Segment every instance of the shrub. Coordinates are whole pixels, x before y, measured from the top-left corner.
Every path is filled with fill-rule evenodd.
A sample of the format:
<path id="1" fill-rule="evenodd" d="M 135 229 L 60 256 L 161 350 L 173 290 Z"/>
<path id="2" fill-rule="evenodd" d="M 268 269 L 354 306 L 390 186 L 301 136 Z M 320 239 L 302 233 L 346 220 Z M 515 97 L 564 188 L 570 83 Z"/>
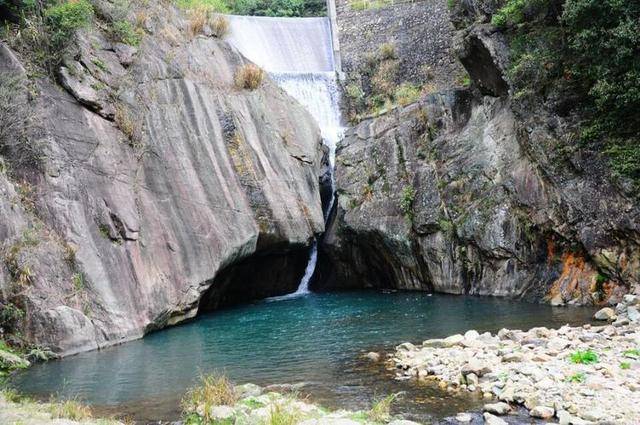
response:
<path id="1" fill-rule="evenodd" d="M 205 7 L 196 7 L 198 8 L 191 9 L 189 13 L 189 32 L 192 37 L 202 33 L 204 28 L 208 21 L 208 15 L 210 10 Z"/>
<path id="2" fill-rule="evenodd" d="M 630 369 L 631 365 L 629 362 L 620 362 L 619 366 L 620 368 L 625 370 Z"/>
<path id="3" fill-rule="evenodd" d="M 640 358 L 640 350 L 636 349 L 631 349 L 623 352 L 623 356 L 631 358 Z"/>
<path id="4" fill-rule="evenodd" d="M 264 78 L 264 71 L 256 65 L 251 63 L 243 65 L 236 71 L 235 79 L 235 83 L 237 87 L 243 89 L 254 90 L 258 88 L 261 84 Z"/>
<path id="5" fill-rule="evenodd" d="M 369 411 L 367 416 L 371 421 L 378 422 L 387 422 L 390 418 L 391 404 L 397 399 L 398 395 L 396 394 L 392 394 L 388 396 L 375 402 Z"/>
<path id="6" fill-rule="evenodd" d="M 579 350 L 571 354 L 570 359 L 571 363 L 582 364 L 591 364 L 598 363 L 599 359 L 596 353 L 590 350 L 582 351 Z"/>
<path id="7" fill-rule="evenodd" d="M 88 0 L 66 0 L 47 7 L 44 13 L 52 41 L 56 46 L 60 46 L 64 45 L 75 31 L 89 25 L 92 20 L 94 11 L 92 6 Z"/>
<path id="8" fill-rule="evenodd" d="M 206 424 L 213 420 L 209 416 L 211 407 L 219 405 L 226 405 L 233 406 L 238 400 L 238 395 L 230 381 L 226 377 L 219 375 L 208 375 L 200 377 L 200 384 L 192 388 L 186 393 L 181 402 L 182 409 L 187 417 L 200 408 L 204 407 L 204 420 Z"/>

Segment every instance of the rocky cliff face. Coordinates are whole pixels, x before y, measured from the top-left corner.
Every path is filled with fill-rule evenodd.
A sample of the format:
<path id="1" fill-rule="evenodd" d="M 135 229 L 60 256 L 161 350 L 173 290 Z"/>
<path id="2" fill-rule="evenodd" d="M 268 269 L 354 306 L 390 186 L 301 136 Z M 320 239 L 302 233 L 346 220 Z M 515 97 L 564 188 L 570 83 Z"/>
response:
<path id="1" fill-rule="evenodd" d="M 523 105 L 511 98 L 505 70 L 508 64 L 508 48 L 488 23 L 488 14 L 481 8 L 491 2 L 462 2 L 453 18 L 459 29 L 455 49 L 473 81 L 473 89 L 433 94 L 420 102 L 364 122 L 349 131 L 337 154 L 338 207 L 322 246 L 330 266 L 323 268 L 325 282 L 319 286 L 366 286 L 519 297 L 550 301 L 555 304 L 613 301 L 640 281 L 640 210 L 636 197 L 622 186 L 613 183 L 604 161 L 594 153 L 563 149 L 570 135 L 570 120 L 548 104 Z"/>
<path id="2" fill-rule="evenodd" d="M 42 148 L 41 170 L 13 166 L 0 176 L 0 238 L 4 260 L 0 265 L 3 308 L 18 308 L 15 326 L 27 340 L 65 354 L 97 348 L 139 337 L 149 331 L 195 316 L 202 298 L 204 310 L 225 302 L 227 292 L 244 292 L 243 298 L 280 294 L 294 289 L 304 271 L 308 247 L 314 235 L 324 231 L 318 181 L 323 153 L 319 131 L 308 113 L 269 80 L 253 91 L 234 88 L 234 73 L 246 60 L 221 40 L 203 35 L 189 35 L 189 23 L 172 7 L 158 5 L 146 11 L 144 26 L 146 33 L 138 49 L 110 42 L 99 29 L 83 31 L 78 37 L 77 46 L 67 57 L 58 77 L 64 89 L 45 78 L 29 80 L 33 100 L 29 103 L 37 124 L 30 132 L 29 141 Z M 1 44 L 1 69 L 24 74 L 19 58 Z M 252 271 L 252 287 L 233 277 Z"/>

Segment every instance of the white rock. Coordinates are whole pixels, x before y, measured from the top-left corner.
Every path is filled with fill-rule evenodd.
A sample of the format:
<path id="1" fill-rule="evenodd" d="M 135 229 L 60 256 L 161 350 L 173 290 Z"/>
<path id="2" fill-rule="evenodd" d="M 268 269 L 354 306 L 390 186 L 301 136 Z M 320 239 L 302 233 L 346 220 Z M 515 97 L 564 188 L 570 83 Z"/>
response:
<path id="1" fill-rule="evenodd" d="M 608 307 L 605 307 L 595 313 L 593 317 L 595 320 L 599 320 L 604 321 L 615 320 L 612 318 L 616 316 L 615 312 L 612 308 Z"/>
<path id="2" fill-rule="evenodd" d="M 502 419 L 489 413 L 490 412 L 485 412 L 483 415 L 484 420 L 485 424 L 490 425 L 508 425 L 508 423 Z"/>
<path id="3" fill-rule="evenodd" d="M 441 348 L 445 347 L 444 339 L 429 339 L 431 340 L 426 340 L 422 342 L 423 347 L 436 348 Z"/>
<path id="4" fill-rule="evenodd" d="M 499 403 L 495 403 L 485 404 L 483 407 L 483 411 L 498 415 L 504 415 L 510 412 L 512 407 L 508 404 L 503 402 L 497 402 Z"/>
<path id="5" fill-rule="evenodd" d="M 365 357 L 369 360 L 376 362 L 380 360 L 380 354 L 375 352 L 370 352 L 365 355 Z"/>
<path id="6" fill-rule="evenodd" d="M 555 409 L 552 407 L 545 406 L 539 405 L 541 406 L 537 406 L 530 410 L 529 414 L 533 417 L 543 419 L 548 419 L 553 417 L 555 413 Z"/>
<path id="7" fill-rule="evenodd" d="M 472 416 L 468 413 L 458 413 L 455 418 L 457 422 L 462 423 L 468 423 L 472 421 Z"/>
<path id="8" fill-rule="evenodd" d="M 401 351 L 415 351 L 416 349 L 415 345 L 411 343 L 407 342 L 401 344 L 396 347 L 396 350 Z"/>
<path id="9" fill-rule="evenodd" d="M 420 425 L 419 423 L 408 420 L 400 419 L 402 420 L 394 420 L 388 423 L 388 425 Z"/>

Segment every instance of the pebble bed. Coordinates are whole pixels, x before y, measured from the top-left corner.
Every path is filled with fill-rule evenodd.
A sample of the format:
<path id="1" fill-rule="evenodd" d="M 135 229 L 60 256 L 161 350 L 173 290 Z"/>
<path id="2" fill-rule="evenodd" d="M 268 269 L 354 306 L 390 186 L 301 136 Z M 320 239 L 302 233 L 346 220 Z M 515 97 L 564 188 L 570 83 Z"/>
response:
<path id="1" fill-rule="evenodd" d="M 441 339 L 425 340 L 420 347 L 407 342 L 398 346 L 388 362 L 397 370 L 397 379 L 435 380 L 442 388 L 452 392 L 463 391 L 480 392 L 487 401 L 484 407 L 484 422 L 493 425 L 502 425 L 508 423 L 500 417 L 514 413 L 516 407 L 524 406 L 532 417 L 544 422 L 576 425 L 597 424 L 640 424 L 640 296 L 626 295 L 617 308 L 605 308 L 596 313 L 595 318 L 609 322 L 602 326 L 585 325 L 581 327 L 564 326 L 558 329 L 534 328 L 527 331 L 502 329 L 495 335 L 488 333 L 481 334 L 473 330 Z M 457 422 L 464 423 L 472 420 L 469 414 L 463 412 L 457 416 Z"/>

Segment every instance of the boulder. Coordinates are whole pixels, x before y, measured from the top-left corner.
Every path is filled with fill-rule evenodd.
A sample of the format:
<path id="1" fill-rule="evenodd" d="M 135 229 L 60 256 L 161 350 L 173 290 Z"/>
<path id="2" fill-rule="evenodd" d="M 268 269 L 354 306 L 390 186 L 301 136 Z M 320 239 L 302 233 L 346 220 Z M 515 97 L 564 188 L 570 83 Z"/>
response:
<path id="1" fill-rule="evenodd" d="M 612 308 L 608 307 L 605 307 L 596 312 L 593 316 L 595 320 L 607 321 L 611 321 L 615 320 L 615 316 L 616 316 L 615 312 Z"/>
<path id="2" fill-rule="evenodd" d="M 464 412 L 460 413 L 459 413 L 455 416 L 455 420 L 460 423 L 468 423 L 472 421 L 472 417 L 471 414 Z"/>
<path id="3" fill-rule="evenodd" d="M 463 376 L 467 376 L 469 374 L 474 374 L 481 377 L 488 373 L 492 371 L 491 367 L 485 362 L 477 359 L 473 359 L 462 367 L 461 372 Z"/>
<path id="4" fill-rule="evenodd" d="M 373 362 L 377 362 L 379 361 L 381 357 L 379 353 L 374 352 L 370 352 L 365 355 L 366 356 L 364 357 Z"/>

